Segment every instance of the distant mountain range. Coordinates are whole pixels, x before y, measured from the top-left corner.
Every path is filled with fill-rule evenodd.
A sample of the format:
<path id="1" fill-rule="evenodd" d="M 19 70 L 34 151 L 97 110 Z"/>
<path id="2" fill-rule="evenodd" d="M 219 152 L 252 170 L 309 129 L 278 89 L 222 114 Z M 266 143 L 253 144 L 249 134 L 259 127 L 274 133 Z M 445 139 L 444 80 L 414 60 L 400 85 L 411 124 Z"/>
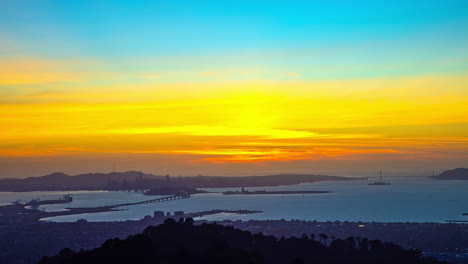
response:
<path id="1" fill-rule="evenodd" d="M 30 191 L 66 191 L 89 190 L 139 190 L 166 187 L 214 188 L 245 187 L 252 187 L 286 185 L 322 181 L 340 181 L 362 179 L 364 178 L 355 178 L 335 176 L 303 174 L 284 174 L 260 176 L 229 177 L 213 176 L 173 177 L 141 173 L 137 171 L 129 171 L 127 172 L 97 173 L 82 174 L 73 176 L 58 172 L 43 176 L 37 177 L 31 177 L 23 179 L 0 179 L 0 191 L 11 191 L 15 192 Z"/>
<path id="2" fill-rule="evenodd" d="M 455 168 L 457 169 L 447 170 L 438 175 L 431 177 L 432 179 L 439 180 L 468 180 L 468 169 L 466 168 Z"/>
<path id="3" fill-rule="evenodd" d="M 141 173 L 137 171 L 126 171 L 128 172 L 94 173 L 82 174 L 74 176 L 59 172 L 56 172 L 48 175 L 36 177 L 30 177 L 23 179 L 8 178 L 6 179 L 0 179 L 0 191 L 48 191 L 71 190 L 108 190 L 109 181 L 128 182 L 135 182 Z M 150 174 L 142 174 L 142 177 L 149 179 L 161 179 L 164 177 Z"/>

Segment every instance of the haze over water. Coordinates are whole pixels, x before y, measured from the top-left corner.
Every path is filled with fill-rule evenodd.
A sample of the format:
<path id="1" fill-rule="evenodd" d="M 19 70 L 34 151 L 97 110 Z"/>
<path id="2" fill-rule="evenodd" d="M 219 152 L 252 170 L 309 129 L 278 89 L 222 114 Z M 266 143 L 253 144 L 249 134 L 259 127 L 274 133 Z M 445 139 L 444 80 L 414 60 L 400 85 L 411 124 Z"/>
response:
<path id="1" fill-rule="evenodd" d="M 327 194 L 282 195 L 222 195 L 218 193 L 213 193 L 192 195 L 190 199 L 180 200 L 144 205 L 140 205 L 124 207 L 125 211 L 104 213 L 75 215 L 55 217 L 45 220 L 56 221 L 75 221 L 79 219 L 86 219 L 92 221 L 137 220 L 156 211 L 174 212 L 180 210 L 186 212 L 196 212 L 217 209 L 238 209 L 261 210 L 265 212 L 251 215 L 232 215 L 222 214 L 214 215 L 203 218 L 209 220 L 240 219 L 244 220 L 255 219 L 295 219 L 325 221 L 367 221 L 390 222 L 445 222 L 445 220 L 468 220 L 462 213 L 468 212 L 468 181 L 439 181 L 421 178 L 403 179 L 399 177 L 387 180 L 393 185 L 385 186 L 368 186 L 368 181 L 326 182 L 309 183 L 297 185 L 272 187 L 253 188 L 245 188 L 249 190 L 321 190 L 334 192 Z M 48 205 L 41 207 L 48 211 L 61 210 L 66 207 L 88 207 L 154 199 L 159 196 L 145 196 L 140 193 L 130 192 L 95 192 L 81 191 L 72 193 L 74 200 L 71 204 Z M 6 203 L 19 199 L 26 200 L 34 198 L 46 199 L 63 196 L 64 192 L 44 192 L 8 193 L 2 192 L 0 196 L 0 203 Z M 233 188 L 205 189 L 209 191 L 239 190 Z"/>

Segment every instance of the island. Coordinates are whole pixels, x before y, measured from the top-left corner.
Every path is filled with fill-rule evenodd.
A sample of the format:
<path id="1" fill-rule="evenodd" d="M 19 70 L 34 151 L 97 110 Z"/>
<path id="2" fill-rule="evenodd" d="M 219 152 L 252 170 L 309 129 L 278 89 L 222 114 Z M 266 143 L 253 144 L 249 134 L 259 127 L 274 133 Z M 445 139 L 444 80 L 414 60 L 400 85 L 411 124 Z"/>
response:
<path id="1" fill-rule="evenodd" d="M 457 169 L 447 170 L 445 171 L 438 175 L 436 175 L 429 178 L 431 178 L 435 180 L 468 180 L 468 168 L 455 168 Z"/>

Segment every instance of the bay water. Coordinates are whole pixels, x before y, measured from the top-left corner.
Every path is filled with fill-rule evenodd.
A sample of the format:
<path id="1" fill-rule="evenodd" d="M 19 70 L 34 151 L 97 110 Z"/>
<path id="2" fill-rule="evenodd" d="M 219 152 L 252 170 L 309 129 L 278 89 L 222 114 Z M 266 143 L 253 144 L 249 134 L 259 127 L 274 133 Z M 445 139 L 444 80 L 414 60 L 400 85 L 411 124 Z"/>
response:
<path id="1" fill-rule="evenodd" d="M 226 219 L 235 220 L 239 219 L 244 220 L 254 219 L 261 220 L 273 219 L 277 220 L 282 219 L 289 220 L 293 219 L 326 221 L 403 222 L 444 222 L 448 220 L 468 220 L 468 216 L 463 216 L 462 213 L 468 213 L 468 181 L 440 181 L 423 178 L 395 178 L 387 181 L 392 185 L 378 186 L 369 186 L 367 181 L 358 180 L 352 181 L 307 183 L 287 186 L 244 188 L 249 191 L 259 190 L 280 191 L 284 190 L 293 191 L 329 191 L 333 193 L 313 194 L 295 194 L 283 195 L 279 194 L 231 195 L 223 195 L 219 192 L 238 190 L 241 188 L 227 188 L 203 189 L 212 193 L 192 195 L 189 199 L 176 200 L 164 202 L 129 206 L 117 208 L 123 211 L 62 216 L 47 218 L 42 221 L 68 222 L 83 219 L 90 221 L 114 221 L 137 220 L 156 211 L 172 212 L 177 211 L 183 211 L 187 213 L 221 209 L 235 210 L 239 209 L 260 210 L 264 212 L 247 215 L 221 214 L 206 216 L 201 219 L 221 221 Z M 45 205 L 39 208 L 48 211 L 58 211 L 63 210 L 67 207 L 92 207 L 110 205 L 154 199 L 162 196 L 145 196 L 141 192 L 113 191 L 77 191 L 73 192 L 0 192 L 0 205 L 9 203 L 17 200 L 28 201 L 34 198 L 39 198 L 43 200 L 59 198 L 66 194 L 72 194 L 73 202 L 65 204 Z"/>

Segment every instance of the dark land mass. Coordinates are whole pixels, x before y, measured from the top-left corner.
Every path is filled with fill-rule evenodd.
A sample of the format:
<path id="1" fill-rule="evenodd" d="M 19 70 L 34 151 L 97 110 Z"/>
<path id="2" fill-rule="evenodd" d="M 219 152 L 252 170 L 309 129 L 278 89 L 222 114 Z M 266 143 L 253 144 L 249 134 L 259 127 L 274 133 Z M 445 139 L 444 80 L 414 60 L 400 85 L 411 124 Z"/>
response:
<path id="1" fill-rule="evenodd" d="M 294 220 L 290 221 L 282 220 L 268 220 L 232 221 L 226 220 L 217 223 L 254 233 L 262 233 L 268 235 L 273 235 L 278 239 L 282 237 L 300 237 L 305 234 L 326 245 L 337 239 L 344 239 L 348 237 L 362 237 L 395 243 L 407 249 L 420 248 L 426 256 L 436 256 L 442 259 L 447 259 L 454 263 L 466 263 L 468 259 L 468 224 L 444 223 L 418 223 L 338 222 L 323 222 Z M 155 212 L 153 216 L 147 216 L 137 221 L 90 222 L 83 220 L 65 223 L 43 222 L 36 222 L 14 223 L 10 225 L 0 224 L 0 263 L 4 264 L 23 263 L 34 263 L 45 255 L 52 256 L 57 254 L 62 248 L 67 247 L 74 251 L 89 250 L 98 247 L 109 238 L 116 238 L 125 239 L 130 235 L 142 232 L 147 226 L 160 224 L 166 219 L 172 217 L 177 218 L 194 216 L 190 213 L 178 212 L 168 216 L 163 212 Z M 212 213 L 231 212 L 227 210 L 213 210 Z M 206 221 L 195 221 L 195 224 L 210 223 Z M 235 210 L 242 214 L 246 210 Z M 187 263 L 195 263 L 193 260 Z"/>
<path id="2" fill-rule="evenodd" d="M 70 195 L 66 195 L 62 197 L 64 198 L 54 199 L 48 200 L 34 199 L 28 202 L 24 203 L 25 206 L 37 206 L 44 205 L 57 204 L 70 203 L 74 200 L 73 199 Z"/>
<path id="3" fill-rule="evenodd" d="M 195 188 L 185 187 L 161 187 L 159 188 L 151 189 L 145 192 L 144 191 L 144 195 L 176 195 L 193 194 L 204 193 L 208 193 L 207 191 L 199 190 Z"/>
<path id="4" fill-rule="evenodd" d="M 328 243 L 322 243 L 306 235 L 300 237 L 280 238 L 264 235 L 260 233 L 256 234 L 230 227 L 216 224 L 209 224 L 195 225 L 192 218 L 181 219 L 177 222 L 172 219 L 166 219 L 162 225 L 147 227 L 142 233 L 130 236 L 123 240 L 118 238 L 110 239 L 103 243 L 101 247 L 91 250 L 76 252 L 68 248 L 63 248 L 55 257 L 45 257 L 37 263 L 44 264 L 75 263 L 97 263 L 101 264 L 112 263 L 209 263 L 248 263 L 252 264 L 263 263 L 279 264 L 288 263 L 325 263 L 329 264 L 354 263 L 365 264 L 370 263 L 393 264 L 397 263 L 404 264 L 442 263 L 433 258 L 424 258 L 420 250 L 407 250 L 393 243 L 354 237 L 343 239 L 336 239 Z"/>
<path id="5" fill-rule="evenodd" d="M 83 174 L 72 176 L 59 172 L 44 176 L 38 177 L 31 177 L 23 179 L 0 179 L 0 191 L 11 191 L 15 192 L 36 191 L 67 191 L 90 190 L 139 190 L 158 189 L 163 187 L 210 188 L 251 187 L 289 185 L 322 181 L 336 181 L 361 180 L 366 178 L 347 177 L 320 175 L 298 174 L 284 174 L 260 176 L 231 177 L 211 176 L 178 177 L 162 176 L 147 174 L 135 171 L 129 171 L 127 172 L 97 173 Z"/>
<path id="6" fill-rule="evenodd" d="M 258 190 L 254 191 L 230 191 L 224 192 L 221 194 L 226 195 L 255 195 L 262 194 L 260 195 L 267 194 L 315 194 L 332 193 L 329 191 L 271 191 Z"/>
<path id="7" fill-rule="evenodd" d="M 466 168 L 455 168 L 457 169 L 447 170 L 438 175 L 430 177 L 431 178 L 435 180 L 468 180 L 468 169 Z"/>
<path id="8" fill-rule="evenodd" d="M 122 184 L 130 188 L 137 187 L 134 182 L 143 183 L 137 182 L 143 177 L 149 180 L 163 179 L 163 176 L 159 176 L 150 174 L 146 174 L 135 171 L 129 171 L 125 172 L 99 173 L 82 174 L 73 176 L 58 172 L 43 176 L 20 179 L 11 178 L 5 179 L 0 179 L 0 191 L 11 191 L 15 192 L 32 191 L 42 191 L 85 190 L 108 190 L 110 185 Z"/>
<path id="9" fill-rule="evenodd" d="M 41 219 L 51 217 L 70 215 L 83 214 L 96 213 L 116 211 L 121 211 L 114 208 L 118 206 L 109 206 L 87 207 L 80 208 L 76 207 L 69 208 L 65 208 L 65 210 L 59 211 L 52 211 L 48 212 L 32 208 L 30 209 L 25 208 L 23 205 L 7 205 L 3 206 L 0 206 L 0 225 L 10 225 L 26 223 L 35 222 Z"/>

